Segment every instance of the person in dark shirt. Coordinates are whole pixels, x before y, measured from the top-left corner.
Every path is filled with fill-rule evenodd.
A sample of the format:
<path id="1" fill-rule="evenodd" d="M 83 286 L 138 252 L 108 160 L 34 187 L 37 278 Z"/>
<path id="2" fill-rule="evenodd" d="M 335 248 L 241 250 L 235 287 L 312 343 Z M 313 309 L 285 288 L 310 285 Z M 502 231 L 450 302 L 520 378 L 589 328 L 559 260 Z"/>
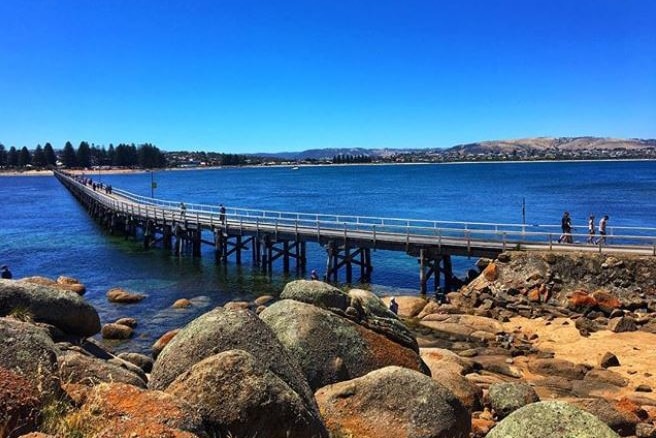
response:
<path id="1" fill-rule="evenodd" d="M 6 265 L 4 265 L 0 267 L 0 277 L 3 279 L 12 279 L 13 277 L 12 273 Z"/>
<path id="2" fill-rule="evenodd" d="M 565 211 L 561 220 L 561 225 L 562 233 L 558 241 L 560 243 L 573 243 L 571 232 L 572 232 L 571 219 L 569 212 Z"/>

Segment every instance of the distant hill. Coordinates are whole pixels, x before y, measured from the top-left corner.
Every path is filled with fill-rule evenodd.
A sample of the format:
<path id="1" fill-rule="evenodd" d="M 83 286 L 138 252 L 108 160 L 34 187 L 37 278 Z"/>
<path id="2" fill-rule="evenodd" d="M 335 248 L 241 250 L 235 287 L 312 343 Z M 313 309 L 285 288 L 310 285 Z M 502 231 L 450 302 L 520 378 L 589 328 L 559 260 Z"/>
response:
<path id="1" fill-rule="evenodd" d="M 425 148 L 421 149 L 413 148 L 382 148 L 378 149 L 356 148 L 335 148 L 311 149 L 300 152 L 263 153 L 251 154 L 261 157 L 269 157 L 287 160 L 329 160 L 340 154 L 357 156 L 364 155 L 374 158 L 387 159 L 394 156 L 405 155 L 424 155 L 434 157 L 470 157 L 479 155 L 492 156 L 511 156 L 519 159 L 535 156 L 541 157 L 584 156 L 588 155 L 595 156 L 601 153 L 611 155 L 612 151 L 620 150 L 639 153 L 643 151 L 656 150 L 656 139 L 623 139 L 592 137 L 537 137 L 521 139 L 488 141 L 457 145 L 447 148 Z"/>
<path id="2" fill-rule="evenodd" d="M 525 139 L 492 141 L 488 141 L 459 145 L 443 150 L 444 153 L 466 152 L 472 154 L 495 154 L 499 153 L 508 154 L 515 152 L 531 153 L 558 152 L 568 152 L 590 150 L 600 151 L 604 150 L 608 151 L 617 149 L 636 150 L 656 147 L 656 140 L 599 138 L 600 137 L 539 137 Z"/>

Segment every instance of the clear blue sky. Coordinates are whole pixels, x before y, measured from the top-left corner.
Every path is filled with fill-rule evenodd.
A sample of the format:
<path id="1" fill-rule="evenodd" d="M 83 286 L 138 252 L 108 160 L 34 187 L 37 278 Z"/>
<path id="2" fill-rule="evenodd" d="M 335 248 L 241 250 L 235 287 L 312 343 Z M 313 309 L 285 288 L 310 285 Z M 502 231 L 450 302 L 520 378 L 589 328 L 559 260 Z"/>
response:
<path id="1" fill-rule="evenodd" d="M 324 0 L 285 1 L 45 0 L 1 0 L 2 28 L 0 42 L 0 142 L 6 146 L 31 147 L 49 141 L 58 149 L 69 139 L 76 147 L 82 139 L 99 145 L 152 142 L 163 150 L 201 150 L 237 153 L 298 150 L 327 147 L 445 147 L 474 141 L 541 136 L 599 136 L 656 138 L 656 0 L 384 1 Z"/>

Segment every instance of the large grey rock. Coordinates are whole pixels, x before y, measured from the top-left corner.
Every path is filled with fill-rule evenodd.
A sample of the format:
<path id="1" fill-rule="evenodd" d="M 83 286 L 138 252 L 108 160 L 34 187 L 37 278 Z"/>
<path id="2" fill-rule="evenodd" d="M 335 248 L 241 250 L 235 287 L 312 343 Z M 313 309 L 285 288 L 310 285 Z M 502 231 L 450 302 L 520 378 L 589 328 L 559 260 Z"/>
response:
<path id="1" fill-rule="evenodd" d="M 53 395 L 59 394 L 59 378 L 57 372 L 57 349 L 45 330 L 34 326 L 28 323 L 14 320 L 10 318 L 0 318 L 0 366 L 24 377 L 46 392 Z"/>
<path id="2" fill-rule="evenodd" d="M 286 284 L 284 290 L 280 295 L 280 299 L 290 299 L 310 304 L 327 309 L 338 309 L 345 312 L 350 302 L 349 296 L 345 293 L 331 285 L 320 281 L 296 280 Z"/>
<path id="3" fill-rule="evenodd" d="M 229 310 L 217 308 L 194 320 L 174 336 L 158 356 L 152 371 L 149 386 L 154 389 L 165 389 L 179 375 L 188 370 L 195 364 L 206 358 L 224 351 L 240 349 L 248 352 L 258 359 L 263 365 L 281 378 L 308 404 L 314 406 L 313 395 L 300 369 L 268 326 L 255 314 L 246 310 Z"/>
<path id="4" fill-rule="evenodd" d="M 306 378 L 312 388 L 316 389 L 329 384 L 362 376 L 373 370 L 391 365 L 397 365 L 416 370 L 425 369 L 422 361 L 417 352 L 401 345 L 376 332 L 323 308 L 293 300 L 280 300 L 261 312 L 260 317 L 273 331 L 301 367 Z"/>
<path id="5" fill-rule="evenodd" d="M 321 388 L 315 394 L 327 427 L 333 436 L 376 437 L 402 436 L 408 438 L 465 438 L 469 436 L 471 425 L 471 419 L 468 412 L 451 392 L 427 376 L 412 370 L 393 366 L 374 371 L 365 376 Z"/>
<path id="6" fill-rule="evenodd" d="M 488 394 L 491 407 L 500 418 L 504 418 L 514 411 L 522 407 L 539 401 L 539 397 L 533 388 L 526 383 L 520 382 L 511 382 L 490 385 Z"/>
<path id="7" fill-rule="evenodd" d="M 287 384 L 252 355 L 242 350 L 229 350 L 207 358 L 197 363 L 189 370 L 178 376 L 168 387 L 166 391 L 189 404 L 199 412 L 208 426 L 210 433 L 220 436 L 265 436 L 270 438 L 313 437 L 327 437 L 327 432 L 316 407 L 308 404 Z"/>
<path id="8" fill-rule="evenodd" d="M 496 425 L 485 438 L 562 438 L 566 437 L 587 438 L 615 438 L 620 437 L 612 429 L 595 416 L 568 403 L 558 401 L 536 402 L 515 411 Z"/>
<path id="9" fill-rule="evenodd" d="M 26 282 L 7 280 L 0 280 L 0 316 L 5 316 L 17 309 L 23 309 L 30 313 L 35 321 L 50 323 L 69 334 L 85 337 L 95 335 L 100 329 L 100 321 L 97 311 L 79 295 L 73 292 L 53 287 Z"/>
<path id="10" fill-rule="evenodd" d="M 281 299 L 289 299 L 313 305 L 328 310 L 352 320 L 391 339 L 396 342 L 418 351 L 417 340 L 407 327 L 398 319 L 397 315 L 390 311 L 381 299 L 371 292 L 359 289 L 353 289 L 346 293 L 326 283 L 318 281 L 297 280 L 287 284 L 280 296 Z"/>

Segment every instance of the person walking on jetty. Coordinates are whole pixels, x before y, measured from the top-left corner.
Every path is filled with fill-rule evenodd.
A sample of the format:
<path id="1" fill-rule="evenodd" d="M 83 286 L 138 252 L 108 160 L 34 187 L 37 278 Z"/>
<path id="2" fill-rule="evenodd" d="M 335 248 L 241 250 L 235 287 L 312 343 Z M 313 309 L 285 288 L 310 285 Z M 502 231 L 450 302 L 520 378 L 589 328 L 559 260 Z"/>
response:
<path id="1" fill-rule="evenodd" d="M 3 279 L 11 279 L 14 277 L 13 276 L 7 265 L 4 265 L 0 267 L 0 277 Z"/>
<path id="2" fill-rule="evenodd" d="M 181 202 L 179 207 L 180 209 L 180 214 L 182 219 L 184 220 L 186 217 L 186 204 L 185 206 L 184 202 Z"/>
<path id="3" fill-rule="evenodd" d="M 565 211 L 561 220 L 561 227 L 562 233 L 558 241 L 560 243 L 572 243 L 573 241 L 571 233 L 572 232 L 571 219 L 568 211 Z"/>
<path id="4" fill-rule="evenodd" d="M 599 227 L 598 225 L 600 237 L 598 241 L 597 240 L 597 244 L 601 245 L 606 243 L 606 238 L 607 230 L 606 230 L 609 217 L 608 215 L 604 215 L 604 216 L 599 222 Z"/>
<path id="5" fill-rule="evenodd" d="M 224 205 L 220 203 L 219 208 L 219 216 L 221 224 L 225 225 L 226 219 L 226 209 Z"/>
<path id="6" fill-rule="evenodd" d="M 594 215 L 590 215 L 588 221 L 588 236 L 587 243 L 592 244 L 594 244 L 595 228 L 594 221 L 595 217 Z"/>

